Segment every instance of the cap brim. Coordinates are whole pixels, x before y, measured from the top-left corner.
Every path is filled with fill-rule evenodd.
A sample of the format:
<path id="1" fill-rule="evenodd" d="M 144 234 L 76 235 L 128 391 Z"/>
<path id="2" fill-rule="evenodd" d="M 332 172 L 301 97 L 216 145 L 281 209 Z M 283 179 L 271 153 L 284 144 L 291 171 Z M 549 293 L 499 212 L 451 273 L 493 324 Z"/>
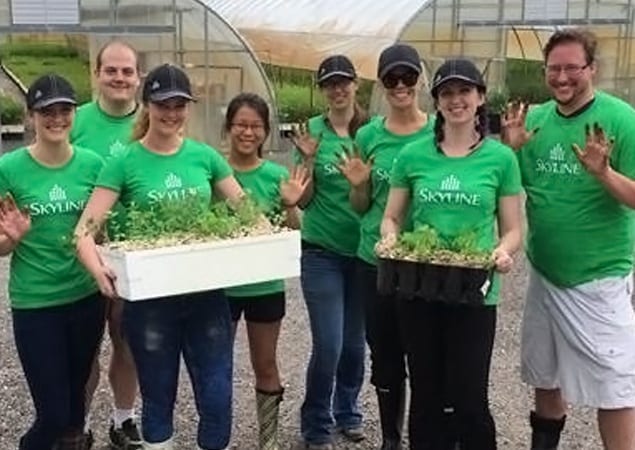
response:
<path id="1" fill-rule="evenodd" d="M 176 91 L 171 91 L 152 94 L 148 97 L 150 102 L 160 102 L 174 98 L 182 98 L 191 101 L 195 101 L 193 96 L 183 91 L 175 90 Z"/>
<path id="2" fill-rule="evenodd" d="M 414 64 L 409 61 L 398 61 L 389 64 L 381 70 L 379 74 L 379 78 L 382 79 L 388 72 L 397 67 L 406 67 L 415 70 L 420 75 L 422 71 L 421 65 Z"/>
<path id="3" fill-rule="evenodd" d="M 317 79 L 318 84 L 323 82 L 333 77 L 337 76 L 344 77 L 351 80 L 354 80 L 355 78 L 351 73 L 343 71 L 333 71 L 335 72 L 330 72 Z"/>
<path id="4" fill-rule="evenodd" d="M 450 81 L 462 81 L 471 85 L 478 87 L 485 87 L 485 85 L 465 76 L 457 74 L 452 74 L 454 75 L 449 75 L 441 79 L 433 84 L 431 91 L 433 94 L 437 91 L 440 86 Z"/>
<path id="5" fill-rule="evenodd" d="M 64 104 L 77 105 L 77 101 L 69 97 L 55 97 L 36 102 L 30 109 L 35 110 L 41 109 L 55 104 Z"/>

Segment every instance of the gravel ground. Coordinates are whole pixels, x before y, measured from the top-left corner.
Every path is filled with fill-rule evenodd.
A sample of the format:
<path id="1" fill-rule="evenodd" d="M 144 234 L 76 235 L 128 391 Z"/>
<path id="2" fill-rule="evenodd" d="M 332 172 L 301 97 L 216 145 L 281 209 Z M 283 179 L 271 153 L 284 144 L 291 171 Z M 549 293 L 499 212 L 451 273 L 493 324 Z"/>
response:
<path id="1" fill-rule="evenodd" d="M 525 268 L 522 262 L 505 281 L 503 301 L 499 311 L 498 331 L 491 375 L 491 404 L 497 422 L 499 449 L 528 449 L 529 433 L 527 417 L 531 404 L 530 390 L 519 380 L 519 329 L 522 307 L 522 300 L 527 280 Z M 283 324 L 279 351 L 280 361 L 286 392 L 281 411 L 281 438 L 284 449 L 300 449 L 298 416 L 302 398 L 304 371 L 310 348 L 310 340 L 306 313 L 297 280 L 291 280 L 288 285 L 288 312 Z M 32 405 L 15 352 L 8 309 L 5 305 L 0 311 L 0 390 L 0 450 L 15 449 L 18 438 L 31 421 Z M 230 449 L 257 449 L 253 383 L 244 331 L 241 326 L 235 355 L 234 426 Z M 592 411 L 576 409 L 570 413 L 561 448 L 565 450 L 584 449 L 601 449 Z M 188 379 L 184 371 L 181 380 L 176 415 L 178 449 L 196 449 L 194 437 L 196 420 L 194 404 Z M 338 440 L 338 449 L 376 449 L 379 441 L 376 407 L 372 389 L 366 383 L 361 400 L 365 416 L 367 439 L 362 444 L 351 445 Z M 93 426 L 97 441 L 96 450 L 105 450 L 110 400 L 105 373 L 102 371 L 102 379 L 93 408 Z M 6 298 L 7 260 L 0 258 L 0 281 L 2 296 Z M 108 345 L 104 344 L 101 357 L 104 362 L 108 359 Z"/>

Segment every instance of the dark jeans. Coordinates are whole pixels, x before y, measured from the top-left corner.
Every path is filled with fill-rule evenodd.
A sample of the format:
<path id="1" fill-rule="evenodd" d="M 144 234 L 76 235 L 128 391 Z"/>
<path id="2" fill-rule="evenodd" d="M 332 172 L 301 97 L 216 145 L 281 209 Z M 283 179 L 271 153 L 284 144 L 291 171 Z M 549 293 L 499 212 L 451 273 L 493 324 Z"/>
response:
<path id="1" fill-rule="evenodd" d="M 21 437 L 19 450 L 50 450 L 63 434 L 70 431 L 81 431 L 84 425 L 85 405 L 85 387 L 103 332 L 105 312 L 105 301 L 98 293 L 66 305 L 28 310 L 16 309 L 12 310 L 14 337 L 18 353 L 35 408 L 35 421 L 27 432 Z"/>
<path id="2" fill-rule="evenodd" d="M 364 299 L 365 305 L 366 338 L 371 352 L 371 383 L 379 389 L 400 391 L 399 390 L 406 376 L 406 364 L 405 351 L 402 342 L 398 316 L 397 298 L 380 296 L 377 291 L 377 267 L 362 260 L 357 260 L 357 269 L 356 276 L 358 293 Z"/>
<path id="3" fill-rule="evenodd" d="M 304 248 L 302 256 L 301 283 L 310 321 L 312 340 L 312 351 L 307 370 L 305 398 L 301 408 L 301 432 L 306 443 L 321 444 L 331 441 L 334 424 L 345 429 L 360 426 L 362 418 L 358 403 L 358 396 L 363 383 L 365 348 L 363 303 L 355 288 L 355 258 L 343 256 L 324 249 Z"/>
<path id="4" fill-rule="evenodd" d="M 125 303 L 123 315 L 123 329 L 136 365 L 143 405 L 142 410 L 142 427 L 144 438 L 149 443 L 165 442 L 173 436 L 173 413 L 177 393 L 180 359 L 182 354 L 192 382 L 196 405 L 200 420 L 198 427 L 198 445 L 205 450 L 226 448 L 229 440 L 231 427 L 232 375 L 232 327 L 227 300 L 221 291 L 204 292 Z"/>
<path id="5" fill-rule="evenodd" d="M 496 306 L 460 306 L 414 300 L 399 300 L 399 313 L 408 358 L 411 392 L 411 402 L 409 422 L 409 437 L 411 450 L 443 450 L 454 449 L 455 442 L 460 442 L 461 450 L 496 450 L 495 425 L 489 408 L 488 387 L 490 363 L 496 324 Z"/>

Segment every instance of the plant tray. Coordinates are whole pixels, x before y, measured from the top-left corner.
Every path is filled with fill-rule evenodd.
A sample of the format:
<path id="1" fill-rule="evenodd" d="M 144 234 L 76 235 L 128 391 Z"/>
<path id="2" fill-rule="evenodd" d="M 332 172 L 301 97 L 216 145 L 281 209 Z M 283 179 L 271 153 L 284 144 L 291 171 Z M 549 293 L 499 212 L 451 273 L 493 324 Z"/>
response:
<path id="1" fill-rule="evenodd" d="M 141 250 L 124 250 L 115 248 L 97 247 L 105 264 L 113 270 L 116 276 L 115 286 L 119 297 L 132 301 L 149 299 L 192 292 L 196 292 L 300 276 L 300 233 L 296 231 L 286 231 L 273 234 L 210 242 Z"/>
<path id="2" fill-rule="evenodd" d="M 407 299 L 418 299 L 431 302 L 441 302 L 451 304 L 482 305 L 491 285 L 492 270 L 488 268 L 478 268 L 443 265 L 432 263 L 380 258 L 378 262 L 378 270 L 377 287 L 379 294 L 387 296 L 395 296 Z"/>

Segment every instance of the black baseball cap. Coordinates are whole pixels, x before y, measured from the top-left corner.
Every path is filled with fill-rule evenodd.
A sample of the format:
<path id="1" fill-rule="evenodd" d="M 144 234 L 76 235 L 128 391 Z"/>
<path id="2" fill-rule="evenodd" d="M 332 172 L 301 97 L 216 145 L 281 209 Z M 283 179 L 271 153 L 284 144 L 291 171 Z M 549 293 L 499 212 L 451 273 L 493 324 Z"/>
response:
<path id="1" fill-rule="evenodd" d="M 457 80 L 463 81 L 475 86 L 485 92 L 486 86 L 481 73 L 472 61 L 465 59 L 449 59 L 444 62 L 437 70 L 434 76 L 431 89 L 432 96 L 436 97 L 439 87 L 448 81 Z"/>
<path id="2" fill-rule="evenodd" d="M 54 104 L 66 104 L 75 105 L 77 104 L 75 91 L 70 83 L 64 78 L 55 74 L 48 74 L 42 76 L 34 81 L 28 89 L 26 97 L 27 110 L 38 110 Z"/>
<path id="3" fill-rule="evenodd" d="M 316 77 L 317 84 L 319 84 L 332 77 L 339 76 L 353 80 L 357 77 L 355 69 L 349 58 L 343 55 L 332 55 L 323 60 L 319 66 Z"/>
<path id="4" fill-rule="evenodd" d="M 178 67 L 170 64 L 163 64 L 151 70 L 145 79 L 142 94 L 142 99 L 144 103 L 151 102 L 161 102 L 173 98 L 183 98 L 194 102 L 192 94 L 190 81 L 186 73 Z"/>
<path id="5" fill-rule="evenodd" d="M 399 44 L 395 44 L 384 49 L 380 55 L 378 65 L 378 78 L 383 79 L 388 72 L 396 67 L 403 66 L 411 69 L 415 71 L 419 74 L 422 72 L 420 57 L 416 49 L 409 45 L 400 43 Z"/>

